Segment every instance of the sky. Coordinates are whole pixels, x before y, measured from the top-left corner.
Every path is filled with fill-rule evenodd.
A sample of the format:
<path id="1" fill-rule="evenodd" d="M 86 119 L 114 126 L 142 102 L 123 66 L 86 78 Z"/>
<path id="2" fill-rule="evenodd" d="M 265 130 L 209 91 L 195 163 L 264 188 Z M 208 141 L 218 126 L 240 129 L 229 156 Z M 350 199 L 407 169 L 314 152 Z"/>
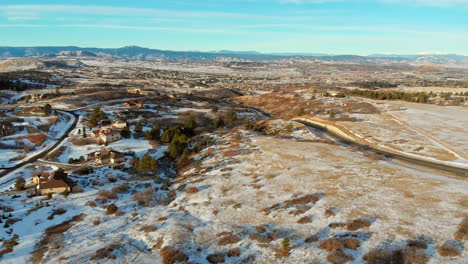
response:
<path id="1" fill-rule="evenodd" d="M 468 0 L 197 0 L 140 0 L 136 1 L 110 0 L 28 0 L 0 0 L 0 46 L 69 46 L 115 48 L 132 45 L 165 50 L 196 51 L 230 50 L 239 51 L 257 51 L 267 53 L 306 53 L 357 54 L 362 55 L 380 53 L 404 54 L 429 53 L 447 53 L 468 54 Z"/>

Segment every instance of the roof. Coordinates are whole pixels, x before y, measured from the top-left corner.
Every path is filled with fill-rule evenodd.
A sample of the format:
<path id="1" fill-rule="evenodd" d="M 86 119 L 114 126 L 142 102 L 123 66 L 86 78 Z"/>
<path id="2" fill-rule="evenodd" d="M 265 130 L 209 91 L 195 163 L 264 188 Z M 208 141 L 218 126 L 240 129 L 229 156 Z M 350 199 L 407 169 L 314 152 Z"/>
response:
<path id="1" fill-rule="evenodd" d="M 39 185 L 39 189 L 45 189 L 56 188 L 60 188 L 64 187 L 66 188 L 71 187 L 63 180 L 58 180 L 51 178 L 51 179 L 43 183 L 40 183 Z"/>

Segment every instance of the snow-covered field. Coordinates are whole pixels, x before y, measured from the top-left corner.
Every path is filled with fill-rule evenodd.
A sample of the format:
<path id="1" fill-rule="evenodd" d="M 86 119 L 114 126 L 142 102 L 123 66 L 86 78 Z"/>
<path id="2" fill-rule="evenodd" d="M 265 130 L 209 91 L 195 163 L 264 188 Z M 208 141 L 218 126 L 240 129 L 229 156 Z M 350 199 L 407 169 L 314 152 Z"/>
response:
<path id="1" fill-rule="evenodd" d="M 53 145 L 66 131 L 73 123 L 74 117 L 70 114 L 65 112 L 61 112 L 55 117 L 45 117 L 33 116 L 21 117 L 24 122 L 13 122 L 13 126 L 24 128 L 10 136 L 2 137 L 2 143 L 13 147 L 9 149 L 0 149 L 0 165 L 7 167 L 13 166 L 24 160 L 45 150 L 53 146 Z M 26 137 L 32 134 L 44 134 L 45 139 L 41 144 L 37 146 Z M 23 143 L 34 150 L 27 152 L 22 148 L 16 148 L 17 141 Z M 50 126 L 47 131 L 41 131 L 40 127 L 51 123 L 49 122 L 53 122 Z M 28 133 L 27 128 L 33 129 L 33 133 Z"/>
<path id="2" fill-rule="evenodd" d="M 468 130 L 466 130 L 465 125 L 468 121 L 468 110 L 463 107 L 445 107 L 433 105 L 427 105 L 398 102 L 390 102 L 383 104 L 376 104 L 379 108 L 384 109 L 382 114 L 367 115 L 361 114 L 352 114 L 351 116 L 358 118 L 360 122 L 337 122 L 343 125 L 356 135 L 362 138 L 372 144 L 397 151 L 406 153 L 410 155 L 447 162 L 457 165 L 468 166 Z M 395 106 L 401 107 L 401 110 L 395 110 Z"/>
<path id="3" fill-rule="evenodd" d="M 199 165 L 185 170 L 168 189 L 165 176 L 161 174 L 153 179 L 137 177 L 122 171 L 106 168 L 96 169 L 92 174 L 72 177 L 83 188 L 83 192 L 71 194 L 66 198 L 55 194 L 47 206 L 31 211 L 43 197 L 27 198 L 23 195 L 14 199 L 0 196 L 0 204 L 5 205 L 5 200 L 13 208 L 12 217 L 20 220 L 11 226 L 19 236 L 19 243 L 12 252 L 3 256 L 2 263 L 19 263 L 30 262 L 31 252 L 38 248 L 37 243 L 44 238 L 43 230 L 80 214 L 85 214 L 59 236 L 50 238 L 42 258 L 44 263 L 78 263 L 99 261 L 103 263 L 161 263 L 160 250 L 166 247 L 178 248 L 192 262 L 209 263 L 207 256 L 218 253 L 224 256 L 224 263 L 320 263 L 324 262 L 329 253 L 319 247 L 319 241 L 336 236 L 356 236 L 361 245 L 355 250 L 346 249 L 355 259 L 352 263 L 364 263 L 361 256 L 377 247 L 391 248 L 404 244 L 407 240 L 422 236 L 430 243 L 425 251 L 430 255 L 429 263 L 467 263 L 467 255 L 452 260 L 439 256 L 435 248 L 452 237 L 467 210 L 466 203 L 468 184 L 465 179 L 457 178 L 418 168 L 407 168 L 401 164 L 378 159 L 340 145 L 325 143 L 304 128 L 294 128 L 291 136 L 265 136 L 242 130 L 233 130 L 214 137 L 214 143 L 192 158 L 201 161 Z M 370 227 L 352 231 L 342 227 L 331 228 L 332 223 L 345 223 L 358 218 L 370 219 Z M 124 183 L 129 190 L 117 191 L 117 198 L 98 199 L 100 190 L 109 190 Z M 152 190 L 150 203 L 145 207 L 135 201 L 134 194 L 143 190 Z M 291 240 L 290 255 L 283 257 L 277 254 L 285 237 Z M 112 147 L 128 145 L 143 149 L 147 146 L 130 139 L 119 143 Z M 119 214 L 106 214 L 106 205 L 116 203 Z M 55 215 L 52 220 L 46 219 L 60 207 L 67 211 L 61 215 Z M 297 199 L 307 195 L 315 198 L 304 203 Z M 277 127 L 289 124 L 276 119 L 272 124 Z M 335 216 L 324 214 L 329 208 L 334 208 Z M 1 235 L 8 238 L 8 228 L 3 228 Z M 239 249 L 239 254 L 226 254 L 231 249 Z M 2 190 L 11 186 L 13 181 L 0 186 Z M 315 234 L 318 240 L 306 240 Z M 25 172 L 30 174 L 35 168 Z"/>

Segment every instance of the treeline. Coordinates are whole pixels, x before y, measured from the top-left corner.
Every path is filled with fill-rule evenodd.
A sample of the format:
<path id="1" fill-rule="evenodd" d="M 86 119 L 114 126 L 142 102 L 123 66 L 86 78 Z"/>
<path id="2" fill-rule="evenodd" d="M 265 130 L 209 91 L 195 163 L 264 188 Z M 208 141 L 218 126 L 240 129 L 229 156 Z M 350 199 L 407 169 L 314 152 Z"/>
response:
<path id="1" fill-rule="evenodd" d="M 368 81 L 364 82 L 358 82 L 354 84 L 361 88 L 371 89 L 382 88 L 395 88 L 399 86 L 396 84 L 391 83 L 383 81 Z"/>
<path id="2" fill-rule="evenodd" d="M 422 92 L 413 93 L 401 92 L 379 91 L 378 91 L 354 89 L 346 93 L 349 94 L 368 98 L 380 100 L 401 100 L 409 102 L 427 103 L 430 97 L 428 93 Z"/>

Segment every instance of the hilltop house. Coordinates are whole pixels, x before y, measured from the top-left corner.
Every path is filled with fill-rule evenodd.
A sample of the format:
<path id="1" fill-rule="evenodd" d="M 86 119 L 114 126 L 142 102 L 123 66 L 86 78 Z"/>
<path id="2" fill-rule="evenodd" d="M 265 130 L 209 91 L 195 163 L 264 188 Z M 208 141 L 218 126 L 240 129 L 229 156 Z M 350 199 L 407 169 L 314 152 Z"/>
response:
<path id="1" fill-rule="evenodd" d="M 144 101 L 143 99 L 139 99 L 141 100 L 131 101 L 127 102 L 123 104 L 123 106 L 128 107 L 134 106 L 138 108 L 142 108 L 143 106 Z"/>
<path id="2" fill-rule="evenodd" d="M 101 165 L 106 164 L 116 164 L 120 163 L 125 162 L 125 155 L 122 153 L 111 149 L 107 149 L 103 148 L 101 150 L 87 154 L 86 156 L 86 160 L 89 161 L 93 161 L 97 164 Z"/>
<path id="3" fill-rule="evenodd" d="M 103 143 L 106 144 L 114 142 L 119 140 L 122 138 L 120 132 L 110 128 L 100 128 L 102 129 L 97 129 L 91 132 L 91 136 L 97 138 L 98 141 Z"/>
<path id="4" fill-rule="evenodd" d="M 34 115 L 42 116 L 46 116 L 48 115 L 47 110 L 43 107 L 33 107 L 31 108 L 27 108 L 23 109 L 23 113 L 25 114 Z"/>
<path id="5" fill-rule="evenodd" d="M 45 195 L 49 193 L 62 193 L 66 191 L 70 192 L 73 184 L 68 178 L 66 173 L 60 170 L 49 173 L 41 172 L 32 176 L 32 180 L 36 187 L 36 195 Z"/>
<path id="6" fill-rule="evenodd" d="M 0 124 L 0 137 L 11 135 L 14 133 L 14 127 L 12 123 L 7 121 L 1 121 Z"/>
<path id="7" fill-rule="evenodd" d="M 116 119 L 112 121 L 112 127 L 118 129 L 125 129 L 123 128 L 127 127 L 127 123 L 121 119 Z"/>

